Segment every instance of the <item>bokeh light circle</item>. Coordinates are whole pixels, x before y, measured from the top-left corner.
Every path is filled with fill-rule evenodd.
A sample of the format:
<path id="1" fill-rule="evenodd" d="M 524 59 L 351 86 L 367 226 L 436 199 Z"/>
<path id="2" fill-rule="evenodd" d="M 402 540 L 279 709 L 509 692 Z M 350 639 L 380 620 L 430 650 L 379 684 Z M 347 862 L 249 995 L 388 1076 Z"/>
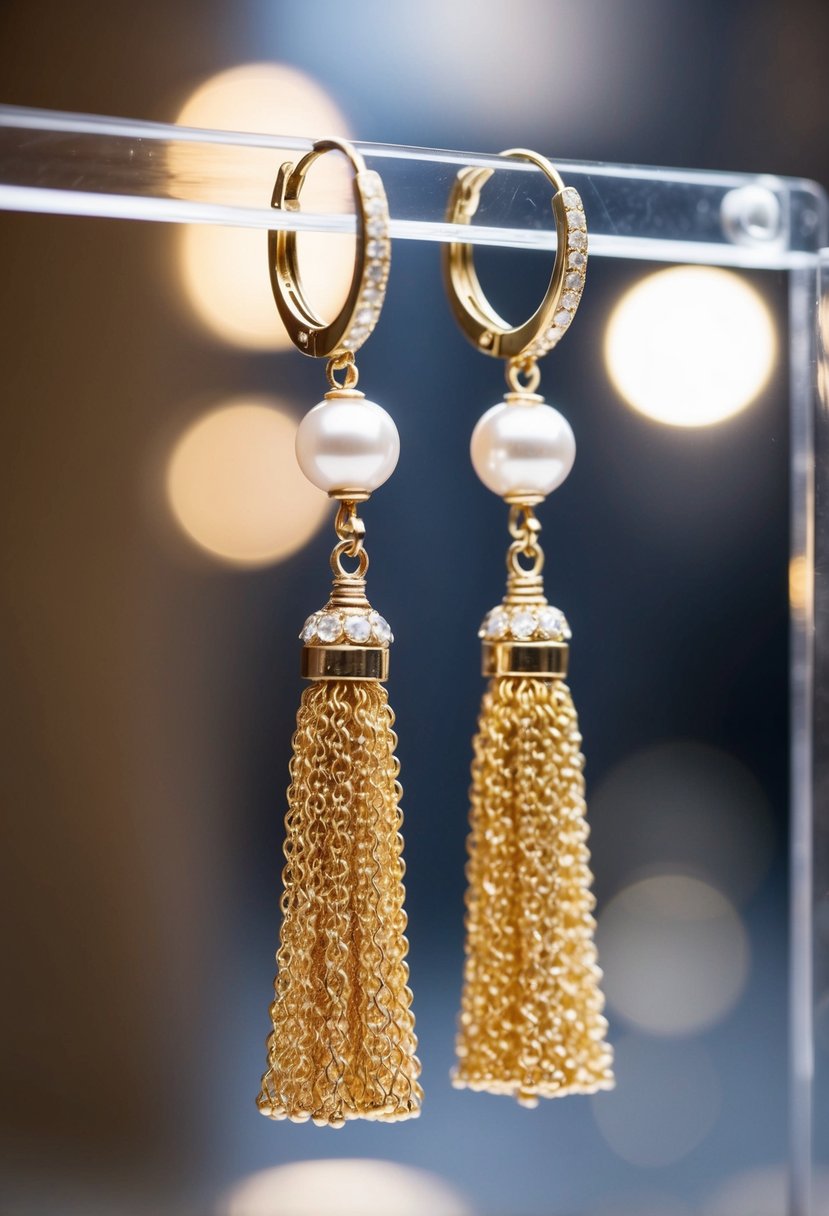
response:
<path id="1" fill-rule="evenodd" d="M 604 1139 L 617 1156 L 633 1165 L 652 1168 L 670 1165 L 686 1156 L 703 1141 L 713 1128 L 721 1108 L 721 1086 L 709 1054 L 698 1042 L 668 1043 L 629 1036 L 616 1041 L 614 1067 L 617 1082 L 615 1090 L 590 1098 L 595 1121 Z"/>
<path id="2" fill-rule="evenodd" d="M 265 231 L 209 225 L 183 226 L 177 235 L 181 278 L 186 297 L 197 317 L 215 337 L 247 349 L 272 350 L 290 347 L 290 341 L 278 315 L 270 288 Z M 323 88 L 307 74 L 285 64 L 251 63 L 225 70 L 203 82 L 187 100 L 175 120 L 181 125 L 211 129 L 314 137 L 349 135 L 347 121 Z M 168 153 L 172 173 L 186 181 L 188 197 L 200 193 L 206 201 L 269 206 L 278 165 L 298 157 L 295 151 L 274 149 L 225 149 L 208 168 L 197 160 L 205 153 L 190 142 L 173 143 Z M 297 241 L 304 285 L 309 298 L 324 317 L 335 314 L 350 284 L 354 243 L 353 237 L 302 232 Z M 350 205 L 350 175 L 341 156 L 324 157 L 312 171 L 303 190 L 304 211 L 347 210 Z"/>
<path id="3" fill-rule="evenodd" d="M 181 277 L 185 292 L 195 314 L 212 335 L 230 344 L 253 350 L 273 350 L 288 347 L 290 340 L 276 311 L 267 268 L 265 235 L 257 230 L 192 225 L 184 227 L 178 235 Z"/>
<path id="4" fill-rule="evenodd" d="M 324 1159 L 287 1164 L 260 1171 L 240 1181 L 226 1197 L 219 1209 L 219 1216 L 390 1216 L 469 1216 L 473 1214 L 466 1202 L 447 1182 L 424 1170 L 380 1160 L 362 1159 Z"/>
<path id="5" fill-rule="evenodd" d="M 605 994 L 612 1009 L 632 1026 L 656 1035 L 672 1036 L 692 1034 L 718 1023 L 733 1007 L 745 987 L 749 965 L 749 941 L 739 916 L 725 896 L 704 881 L 682 874 L 663 874 L 632 883 L 606 904 L 599 921 L 598 942 L 604 973 Z"/>
<path id="6" fill-rule="evenodd" d="M 347 134 L 345 118 L 325 89 L 308 74 L 289 64 L 262 61 L 236 65 L 207 78 L 191 93 L 180 109 L 176 121 L 180 125 L 210 129 L 320 137 L 324 135 Z"/>
<path id="7" fill-rule="evenodd" d="M 643 277 L 620 298 L 608 322 L 604 349 L 606 365 L 612 382 L 627 404 L 653 420 L 679 427 L 700 427 L 719 423 L 741 411 L 758 396 L 769 380 L 777 355 L 777 338 L 773 318 L 764 300 L 744 278 L 719 268 L 684 265 L 659 271 Z"/>
<path id="8" fill-rule="evenodd" d="M 321 525 L 329 510 L 329 499 L 304 478 L 293 454 L 297 421 L 279 403 L 267 398 L 247 398 L 230 401 L 198 418 L 181 434 L 168 460 L 166 481 L 167 499 L 174 517 L 186 536 L 209 555 L 234 565 L 259 566 L 283 559 L 303 546 Z"/>
<path id="9" fill-rule="evenodd" d="M 711 883 L 739 904 L 754 894 L 768 873 L 774 853 L 774 831 L 769 801 L 755 775 L 736 757 L 720 749 L 693 740 L 677 739 L 634 752 L 616 765 L 592 791 L 590 809 L 594 865 L 605 890 L 615 891 L 635 877 L 666 871 L 687 873 Z"/>

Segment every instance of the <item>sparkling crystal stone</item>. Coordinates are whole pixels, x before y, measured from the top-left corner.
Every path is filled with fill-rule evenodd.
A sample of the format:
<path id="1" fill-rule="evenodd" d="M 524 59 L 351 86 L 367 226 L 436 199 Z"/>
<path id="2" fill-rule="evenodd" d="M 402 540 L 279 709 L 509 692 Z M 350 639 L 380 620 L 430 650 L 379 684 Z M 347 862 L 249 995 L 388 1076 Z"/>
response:
<path id="1" fill-rule="evenodd" d="M 577 307 L 579 300 L 579 294 L 572 292 L 565 292 L 561 299 L 561 303 L 562 307 L 569 310 L 573 310 Z"/>
<path id="2" fill-rule="evenodd" d="M 587 245 L 587 238 L 586 233 L 579 231 L 569 232 L 568 243 L 571 248 L 585 249 Z"/>
<path id="3" fill-rule="evenodd" d="M 555 314 L 554 320 L 556 325 L 565 328 L 570 324 L 573 318 L 573 313 L 564 310 L 562 310 Z"/>
<path id="4" fill-rule="evenodd" d="M 385 270 L 383 263 L 379 261 L 374 261 L 369 264 L 366 274 L 369 281 L 374 282 L 379 282 L 384 278 Z"/>
<path id="5" fill-rule="evenodd" d="M 509 618 L 506 612 L 501 609 L 494 609 L 488 616 L 485 622 L 484 631 L 487 638 L 503 638 L 508 631 L 509 627 Z"/>
<path id="6" fill-rule="evenodd" d="M 316 634 L 316 615 L 311 615 L 306 620 L 300 635 L 301 639 L 305 642 L 308 642 L 312 640 Z"/>
<path id="7" fill-rule="evenodd" d="M 361 298 L 363 302 L 371 304 L 376 304 L 382 299 L 382 293 L 377 287 L 367 287 L 363 290 Z"/>
<path id="8" fill-rule="evenodd" d="M 325 643 L 332 643 L 337 641 L 342 635 L 342 624 L 340 618 L 336 615 L 332 613 L 324 613 L 318 618 L 317 625 L 317 633 L 321 641 Z"/>
<path id="9" fill-rule="evenodd" d="M 564 203 L 567 208 L 580 208 L 582 204 L 579 194 L 575 188 L 570 187 L 565 189 L 562 193 L 562 198 Z"/>
<path id="10" fill-rule="evenodd" d="M 545 332 L 544 339 L 548 344 L 557 342 L 561 336 L 561 329 L 557 327 L 551 327 Z"/>
<path id="11" fill-rule="evenodd" d="M 367 247 L 367 253 L 370 258 L 381 258 L 385 256 L 386 252 L 386 242 L 382 240 L 369 240 Z"/>
<path id="12" fill-rule="evenodd" d="M 387 620 L 374 610 L 370 615 L 369 619 L 374 637 L 382 644 L 388 644 L 392 639 L 392 632 Z"/>
<path id="13" fill-rule="evenodd" d="M 586 229 L 586 220 L 583 211 L 572 210 L 567 212 L 566 217 L 569 228 Z"/>
<path id="14" fill-rule="evenodd" d="M 523 640 L 531 638 L 536 628 L 536 618 L 535 613 L 521 608 L 513 613 L 511 623 L 511 630 L 514 637 Z"/>
<path id="15" fill-rule="evenodd" d="M 360 644 L 367 642 L 371 635 L 371 626 L 368 616 L 348 616 L 345 620 L 345 631 L 346 635 L 350 641 Z"/>
<path id="16" fill-rule="evenodd" d="M 364 197 L 369 198 L 376 196 L 379 192 L 379 182 L 376 175 L 372 172 L 368 172 L 361 176 L 360 189 Z"/>
<path id="17" fill-rule="evenodd" d="M 559 639 L 563 636 L 566 623 L 563 615 L 560 610 L 553 607 L 545 607 L 538 612 L 538 628 L 543 637 L 553 639 Z"/>
<path id="18" fill-rule="evenodd" d="M 372 322 L 374 314 L 373 309 L 367 305 L 359 308 L 356 314 L 355 320 L 358 326 L 368 326 Z"/>
<path id="19" fill-rule="evenodd" d="M 383 200 L 380 198 L 373 198 L 368 203 L 366 209 L 368 214 L 374 216 L 382 216 L 385 212 L 385 206 Z"/>
<path id="20" fill-rule="evenodd" d="M 581 290 L 583 281 L 581 275 L 578 271 L 568 272 L 565 278 L 565 287 L 570 290 Z"/>
<path id="21" fill-rule="evenodd" d="M 586 263 L 586 258 L 583 252 L 573 251 L 569 253 L 568 264 L 571 267 L 583 267 Z"/>
<path id="22" fill-rule="evenodd" d="M 375 237 L 380 237 L 385 236 L 386 226 L 382 219 L 372 219 L 367 226 L 367 231 L 370 236 Z"/>

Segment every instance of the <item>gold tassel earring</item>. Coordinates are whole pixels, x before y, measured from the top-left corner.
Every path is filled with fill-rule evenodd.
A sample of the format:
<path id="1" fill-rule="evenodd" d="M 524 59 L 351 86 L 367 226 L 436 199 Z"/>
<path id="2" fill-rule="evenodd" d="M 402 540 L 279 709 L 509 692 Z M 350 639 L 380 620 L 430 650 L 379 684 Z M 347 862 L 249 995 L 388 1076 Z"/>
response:
<path id="1" fill-rule="evenodd" d="M 594 937 L 593 897 L 585 815 L 582 739 L 566 677 L 571 633 L 563 614 L 546 601 L 542 578 L 543 557 L 535 508 L 567 477 L 575 458 L 575 441 L 568 422 L 536 392 L 540 377 L 537 360 L 556 345 L 573 319 L 584 285 L 587 254 L 586 217 L 577 191 L 566 187 L 552 164 L 530 150 L 515 149 L 502 155 L 533 162 L 551 181 L 557 237 L 556 261 L 545 298 L 528 322 L 512 329 L 493 309 L 480 288 L 469 243 L 445 246 L 444 271 L 452 309 L 464 332 L 482 352 L 506 359 L 509 393 L 480 419 L 472 435 L 471 456 L 478 477 L 510 506 L 506 597 L 482 622 L 483 674 L 489 678 L 474 742 L 466 898 L 466 957 L 454 1086 L 514 1096 L 522 1106 L 536 1106 L 539 1098 L 609 1089 L 614 1084 Z M 470 222 L 492 170 L 469 168 L 457 175 L 447 217 L 456 224 Z"/>
<path id="2" fill-rule="evenodd" d="M 335 526 L 338 539 L 332 554 L 333 588 L 326 606 L 308 618 L 302 631 L 302 675 L 311 682 L 302 697 L 293 744 L 287 810 L 281 929 L 267 1059 L 257 1106 L 267 1117 L 339 1127 L 354 1118 L 392 1121 L 417 1116 L 422 1100 L 406 954 L 400 795 L 393 715 L 383 683 L 388 678 L 390 628 L 365 597 L 365 529 L 356 508 L 393 473 L 399 454 L 399 436 L 390 414 L 356 390 L 355 352 L 374 329 L 384 297 L 390 260 L 388 208 L 381 180 L 346 141 L 324 140 L 296 164 L 280 167 L 272 205 L 297 212 L 302 184 L 312 163 L 325 152 L 338 149 L 352 164 L 358 226 L 355 270 L 347 302 L 336 320 L 326 326 L 306 302 L 297 265 L 295 232 L 269 233 L 269 267 L 278 311 L 294 343 L 307 355 L 328 358 L 329 393 L 299 424 L 296 456 L 305 476 L 339 502 Z"/>

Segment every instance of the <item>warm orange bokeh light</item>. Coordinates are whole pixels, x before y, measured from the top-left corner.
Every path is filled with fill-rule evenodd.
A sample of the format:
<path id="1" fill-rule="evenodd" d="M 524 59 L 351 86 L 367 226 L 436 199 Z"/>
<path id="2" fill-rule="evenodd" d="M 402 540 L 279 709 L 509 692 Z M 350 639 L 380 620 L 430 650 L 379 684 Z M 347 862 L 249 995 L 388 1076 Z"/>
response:
<path id="1" fill-rule="evenodd" d="M 472 1216 L 470 1208 L 449 1183 L 419 1168 L 381 1160 L 335 1159 L 296 1162 L 263 1170 L 241 1180 L 227 1196 L 221 1216 L 382 1216 L 394 1212 L 396 1216 L 423 1216 L 426 1212 L 445 1216 Z"/>
<path id="2" fill-rule="evenodd" d="M 278 402 L 257 398 L 230 401 L 200 417 L 185 430 L 172 451 L 167 468 L 167 497 L 174 517 L 186 536 L 203 550 L 227 563 L 243 566 L 262 566 L 285 558 L 303 546 L 317 530 L 328 513 L 329 499 L 304 478 L 296 462 L 294 451 L 296 421 Z"/>
<path id="3" fill-rule="evenodd" d="M 197 317 L 213 335 L 233 345 L 256 350 L 277 350 L 291 345 L 274 305 L 268 274 L 265 232 L 254 229 L 194 225 L 183 227 L 178 235 L 180 269 L 185 293 Z M 211 77 L 195 90 L 176 117 L 180 125 L 213 129 L 310 137 L 348 134 L 347 121 L 319 84 L 297 69 L 279 64 L 257 63 L 234 67 Z M 229 201 L 257 207 L 269 205 L 278 166 L 285 160 L 295 160 L 298 153 L 273 149 L 236 150 L 223 161 L 221 169 L 204 170 L 194 159 L 203 154 L 190 143 L 173 145 L 169 153 L 173 172 L 188 180 L 191 193 L 196 180 L 207 201 Z M 323 317 L 333 315 L 347 292 L 352 268 L 353 238 L 305 232 L 298 239 L 304 284 L 310 301 Z M 312 169 L 303 192 L 303 211 L 349 210 L 350 174 L 341 156 L 326 156 Z"/>

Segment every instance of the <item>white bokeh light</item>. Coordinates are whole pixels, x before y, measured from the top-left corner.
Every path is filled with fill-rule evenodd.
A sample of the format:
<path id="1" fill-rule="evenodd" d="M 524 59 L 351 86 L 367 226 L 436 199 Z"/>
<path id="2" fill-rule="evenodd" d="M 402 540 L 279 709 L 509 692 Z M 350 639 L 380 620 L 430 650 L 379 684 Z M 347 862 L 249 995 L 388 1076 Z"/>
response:
<path id="1" fill-rule="evenodd" d="M 392 1216 L 473 1216 L 472 1210 L 450 1185 L 434 1175 L 422 1170 L 386 1161 L 365 1159 L 330 1159 L 292 1163 L 261 1171 L 241 1180 L 227 1195 L 219 1208 L 218 1216 Z"/>
<path id="2" fill-rule="evenodd" d="M 614 1068 L 617 1082 L 615 1090 L 591 1098 L 591 1107 L 598 1127 L 608 1145 L 619 1157 L 633 1165 L 652 1168 L 670 1165 L 688 1155 L 713 1129 L 721 1107 L 720 1084 L 709 1054 L 698 1042 L 668 1043 L 630 1036 L 615 1042 Z"/>
<path id="3" fill-rule="evenodd" d="M 741 411 L 759 395 L 770 378 L 777 354 L 777 337 L 772 315 L 758 292 L 744 279 L 731 272 L 712 267 L 684 266 L 658 271 L 639 280 L 617 303 L 608 322 L 605 341 L 605 360 L 612 383 L 629 405 L 653 420 L 679 427 L 700 427 L 719 423 Z"/>
<path id="4" fill-rule="evenodd" d="M 207 225 L 183 226 L 177 234 L 180 269 L 185 293 L 195 314 L 213 335 L 233 345 L 258 350 L 274 350 L 291 346 L 276 309 L 269 280 L 266 233 L 258 230 Z M 209 78 L 192 93 L 176 118 L 180 125 L 213 129 L 312 137 L 349 135 L 345 118 L 320 85 L 305 73 L 284 64 L 255 63 L 236 66 Z M 297 156 L 295 152 L 276 149 L 235 150 L 218 168 L 202 172 L 192 158 L 203 154 L 196 145 L 181 143 L 171 146 L 169 156 L 173 173 L 186 177 L 192 193 L 192 180 L 204 177 L 203 193 L 209 202 L 228 198 L 255 206 L 269 206 L 278 165 Z M 333 315 L 346 295 L 351 276 L 354 242 L 351 236 L 301 233 L 297 240 L 304 287 L 312 304 L 323 316 Z M 342 156 L 324 156 L 312 170 L 303 189 L 302 206 L 307 211 L 332 209 L 349 210 L 350 176 Z"/>
<path id="5" fill-rule="evenodd" d="M 633 878 L 666 871 L 686 873 L 709 882 L 739 904 L 754 894 L 766 876 L 774 854 L 774 831 L 769 801 L 754 774 L 732 754 L 693 740 L 678 739 L 634 752 L 616 765 L 592 791 L 590 805 L 594 862 L 606 889 L 615 890 Z"/>
<path id="6" fill-rule="evenodd" d="M 167 498 L 174 517 L 185 535 L 206 553 L 227 563 L 244 566 L 261 566 L 285 558 L 303 546 L 322 524 L 330 508 L 328 497 L 309 483 L 300 471 L 294 455 L 295 420 L 282 404 L 269 398 L 233 399 L 197 418 L 178 439 L 169 458 L 166 477 Z"/>
<path id="7" fill-rule="evenodd" d="M 719 891 L 698 879 L 682 874 L 663 874 L 632 883 L 606 904 L 599 920 L 598 945 L 605 975 L 604 988 L 610 1007 L 630 1025 L 656 1035 L 689 1035 L 716 1024 L 732 1009 L 745 987 L 749 964 L 748 938 L 739 917 L 732 905 Z"/>

